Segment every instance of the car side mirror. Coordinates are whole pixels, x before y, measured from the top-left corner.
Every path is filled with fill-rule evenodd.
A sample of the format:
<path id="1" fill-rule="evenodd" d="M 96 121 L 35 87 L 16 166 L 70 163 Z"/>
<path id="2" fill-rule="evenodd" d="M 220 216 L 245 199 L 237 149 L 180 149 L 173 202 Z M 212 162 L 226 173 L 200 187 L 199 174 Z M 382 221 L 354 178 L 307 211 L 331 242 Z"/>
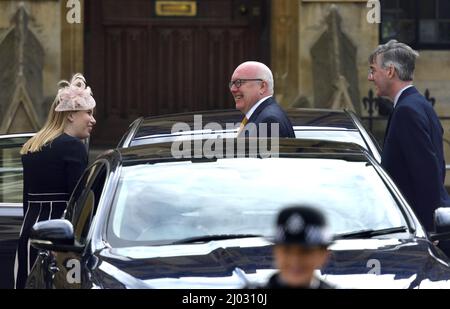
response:
<path id="1" fill-rule="evenodd" d="M 75 245 L 73 226 L 68 220 L 60 219 L 56 219 L 52 220 L 49 220 L 36 223 L 32 228 L 30 235 L 30 242 L 33 247 L 39 250 L 44 250 L 64 252 L 70 251 L 75 252 L 81 252 L 84 247 Z"/>
<path id="2" fill-rule="evenodd" d="M 436 232 L 431 234 L 431 240 L 435 241 L 436 240 L 446 240 L 450 239 L 450 207 L 441 207 L 437 209 L 436 209 L 434 213 L 434 220 L 435 230 Z"/>

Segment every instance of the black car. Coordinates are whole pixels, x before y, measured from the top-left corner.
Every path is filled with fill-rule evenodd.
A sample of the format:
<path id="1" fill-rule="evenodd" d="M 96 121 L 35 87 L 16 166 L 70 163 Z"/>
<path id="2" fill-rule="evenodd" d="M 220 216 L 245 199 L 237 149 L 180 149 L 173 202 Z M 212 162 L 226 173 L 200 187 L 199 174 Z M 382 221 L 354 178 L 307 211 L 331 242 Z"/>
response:
<path id="1" fill-rule="evenodd" d="M 188 138 L 196 139 L 221 137 L 222 138 L 231 138 L 235 137 L 243 117 L 241 112 L 234 110 L 223 110 L 219 111 L 202 111 L 151 117 L 140 117 L 133 122 L 118 144 L 119 149 L 133 146 L 154 143 L 171 142 Z M 366 149 L 377 161 L 381 163 L 380 148 L 377 142 L 363 126 L 355 113 L 348 110 L 314 109 L 309 108 L 297 108 L 287 110 L 287 114 L 292 123 L 296 138 L 307 139 L 319 139 L 324 140 L 355 143 Z"/>
<path id="2" fill-rule="evenodd" d="M 97 159 L 85 172 L 75 190 L 63 219 L 39 222 L 33 227 L 31 244 L 41 250 L 27 282 L 28 288 L 239 288 L 251 283 L 263 283 L 274 271 L 271 239 L 276 214 L 282 208 L 293 203 L 305 203 L 319 208 L 326 214 L 336 241 L 331 248 L 332 254 L 328 264 L 318 275 L 339 287 L 400 288 L 450 287 L 449 259 L 432 243 L 446 234 L 427 235 L 411 209 L 390 179 L 366 150 L 355 144 L 316 140 L 280 139 L 277 150 L 248 142 L 242 150 L 235 139 L 215 139 L 225 145 L 233 145 L 234 151 L 217 151 L 216 156 L 196 155 L 194 148 L 182 158 L 173 157 L 173 142 L 138 146 L 109 151 Z M 450 224 L 447 208 L 436 210 L 436 231 L 447 232 Z"/>
<path id="3" fill-rule="evenodd" d="M 13 288 L 13 268 L 17 241 L 23 218 L 22 203 L 22 169 L 19 151 L 22 146 L 34 133 L 0 135 L 0 149 L 3 153 L 0 170 L 0 194 L 2 194 L 0 204 L 0 240 L 2 244 L 0 251 L 0 272 L 6 274 L 0 278 L 0 288 Z M 141 144 L 166 142 L 204 138 L 234 137 L 236 133 L 236 128 L 226 129 L 226 124 L 233 124 L 241 121 L 242 116 L 240 112 L 233 110 L 226 110 L 222 111 L 214 111 L 189 113 L 137 119 L 130 127 L 129 131 L 124 136 L 119 144 L 122 148 Z M 318 139 L 356 143 L 365 148 L 379 161 L 380 157 L 376 142 L 370 138 L 368 133 L 364 129 L 354 113 L 346 111 L 325 110 L 317 109 L 293 109 L 288 112 L 293 121 L 297 137 L 304 139 Z M 199 131 L 192 130 L 171 134 L 172 126 L 177 123 L 187 123 L 194 129 L 194 116 L 202 115 L 204 125 L 213 122 L 219 123 L 224 126 L 225 130 L 215 130 L 203 129 Z"/>

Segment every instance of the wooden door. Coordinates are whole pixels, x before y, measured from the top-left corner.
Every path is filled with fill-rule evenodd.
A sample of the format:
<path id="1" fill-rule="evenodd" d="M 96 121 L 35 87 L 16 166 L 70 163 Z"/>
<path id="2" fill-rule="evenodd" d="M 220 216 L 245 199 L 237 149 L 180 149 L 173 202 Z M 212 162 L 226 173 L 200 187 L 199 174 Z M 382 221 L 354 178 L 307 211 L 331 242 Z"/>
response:
<path id="1" fill-rule="evenodd" d="M 139 116 L 159 115 L 181 112 L 230 108 L 235 107 L 227 85 L 234 68 L 240 63 L 246 60 L 259 60 L 268 64 L 270 50 L 269 37 L 269 0 L 195 0 L 197 11 L 195 16 L 159 16 L 156 11 L 157 0 L 91 0 L 86 2 L 86 61 L 85 65 L 88 82 L 92 87 L 97 104 L 96 116 L 97 124 L 91 140 L 94 145 L 115 145 L 130 123 Z"/>

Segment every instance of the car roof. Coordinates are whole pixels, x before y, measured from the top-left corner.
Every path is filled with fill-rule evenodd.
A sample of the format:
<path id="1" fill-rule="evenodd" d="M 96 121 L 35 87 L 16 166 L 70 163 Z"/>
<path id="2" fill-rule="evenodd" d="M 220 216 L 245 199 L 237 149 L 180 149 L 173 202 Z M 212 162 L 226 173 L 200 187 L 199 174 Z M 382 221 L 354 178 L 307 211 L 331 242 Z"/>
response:
<path id="1" fill-rule="evenodd" d="M 147 117 L 139 119 L 139 125 L 135 133 L 133 138 L 140 138 L 153 135 L 162 134 L 170 134 L 172 130 L 173 125 L 177 123 L 185 123 L 195 130 L 194 126 L 195 116 L 200 114 L 203 126 L 209 123 L 214 122 L 219 124 L 225 129 L 227 123 L 232 124 L 241 123 L 243 115 L 240 111 L 228 109 L 228 110 L 191 112 L 151 117 Z M 329 127 L 338 129 L 355 130 L 359 130 L 349 113 L 344 110 L 316 109 L 309 108 L 293 108 L 286 111 L 294 127 L 298 126 L 319 127 Z"/>
<path id="2" fill-rule="evenodd" d="M 15 138 L 20 138 L 25 137 L 25 138 L 34 136 L 37 133 L 33 133 L 29 132 L 30 133 L 18 133 L 4 134 L 0 135 L 0 139 Z"/>
<path id="3" fill-rule="evenodd" d="M 282 138 L 278 140 L 278 151 L 273 152 L 271 146 L 276 144 L 270 144 L 271 141 L 267 138 L 268 146 L 258 149 L 258 144 L 262 139 L 251 138 L 246 140 L 248 141 L 253 139 L 255 143 L 249 142 L 251 146 L 244 149 L 239 148 L 237 141 L 243 139 L 235 138 L 226 138 L 222 139 L 214 139 L 215 143 L 222 143 L 223 147 L 223 152 L 221 157 L 228 158 L 242 157 L 250 151 L 252 154 L 256 153 L 262 157 L 268 157 L 268 153 L 283 157 L 301 157 L 316 158 L 339 159 L 350 161 L 358 161 L 369 162 L 370 153 L 358 144 L 352 143 L 318 140 L 309 140 L 286 138 Z M 199 141 L 184 141 L 183 144 L 188 142 L 191 147 L 191 154 L 186 158 L 176 158 L 173 154 L 173 142 L 153 144 L 147 144 L 125 148 L 118 148 L 113 151 L 108 152 L 98 158 L 107 157 L 115 157 L 114 161 L 119 162 L 126 166 L 144 163 L 144 162 L 151 163 L 180 161 L 191 161 L 195 162 L 216 160 L 214 159 L 209 159 L 203 156 L 196 156 L 194 148 Z M 230 152 L 226 147 L 228 145 L 234 145 L 234 151 Z M 202 140 L 203 144 L 207 139 Z"/>
<path id="4" fill-rule="evenodd" d="M 22 147 L 25 142 L 30 138 L 36 134 L 34 133 L 14 133 L 12 134 L 8 134 L 0 135 L 0 145 L 3 149 L 4 147 L 8 148 L 11 148 Z"/>

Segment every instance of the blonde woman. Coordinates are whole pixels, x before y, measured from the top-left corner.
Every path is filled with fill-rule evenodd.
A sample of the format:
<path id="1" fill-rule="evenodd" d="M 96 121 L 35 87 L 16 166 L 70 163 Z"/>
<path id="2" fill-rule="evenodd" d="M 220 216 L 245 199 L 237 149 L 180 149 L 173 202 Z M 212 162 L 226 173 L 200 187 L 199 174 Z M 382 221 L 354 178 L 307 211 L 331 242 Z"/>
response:
<path id="1" fill-rule="evenodd" d="M 36 259 L 37 251 L 29 245 L 29 234 L 33 225 L 37 222 L 50 219 L 61 218 L 66 207 L 70 196 L 77 182 L 87 165 L 88 159 L 86 148 L 82 140 L 88 138 L 96 122 L 93 116 L 93 111 L 96 104 L 90 88 L 86 86 L 85 78 L 80 74 L 75 74 L 70 82 L 64 81 L 59 82 L 60 88 L 49 112 L 48 118 L 43 128 L 21 148 L 24 184 L 23 191 L 23 198 L 24 220 L 21 230 L 15 264 L 15 288 L 24 288 L 30 270 Z"/>

